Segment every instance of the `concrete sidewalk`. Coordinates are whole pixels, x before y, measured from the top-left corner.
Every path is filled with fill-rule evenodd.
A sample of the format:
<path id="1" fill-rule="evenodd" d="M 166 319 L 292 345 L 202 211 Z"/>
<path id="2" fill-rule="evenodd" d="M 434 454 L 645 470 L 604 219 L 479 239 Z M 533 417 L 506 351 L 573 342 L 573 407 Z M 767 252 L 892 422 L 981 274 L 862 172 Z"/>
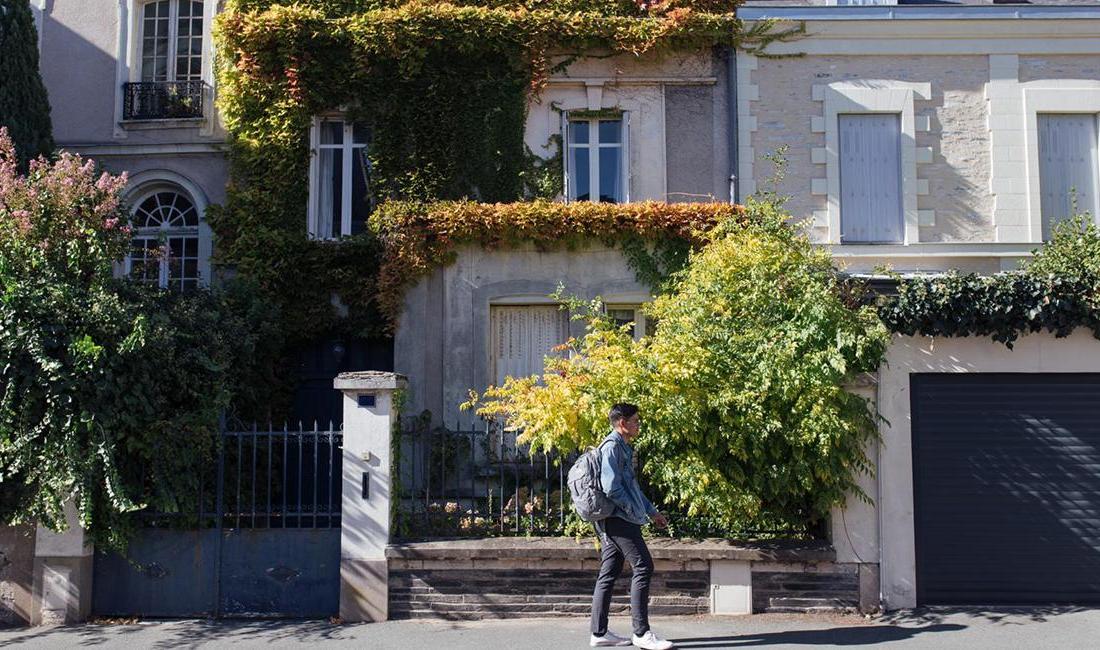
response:
<path id="1" fill-rule="evenodd" d="M 994 610 L 927 610 L 894 614 L 871 619 L 855 616 L 827 615 L 759 615 L 748 617 L 686 617 L 654 618 L 652 627 L 661 635 L 676 640 L 679 648 L 792 648 L 865 647 L 960 649 L 1100 649 L 1100 611 L 1071 608 Z M 338 625 L 316 621 L 158 621 L 129 624 L 93 624 L 62 628 L 29 628 L 0 631 L 0 648 L 16 647 L 61 649 L 94 646 L 100 648 L 296 648 L 306 645 L 333 648 L 464 650 L 487 650 L 587 648 L 587 620 L 580 618 L 467 622 L 397 621 L 378 624 Z M 629 631 L 629 619 L 613 619 L 612 629 L 622 633 Z"/>

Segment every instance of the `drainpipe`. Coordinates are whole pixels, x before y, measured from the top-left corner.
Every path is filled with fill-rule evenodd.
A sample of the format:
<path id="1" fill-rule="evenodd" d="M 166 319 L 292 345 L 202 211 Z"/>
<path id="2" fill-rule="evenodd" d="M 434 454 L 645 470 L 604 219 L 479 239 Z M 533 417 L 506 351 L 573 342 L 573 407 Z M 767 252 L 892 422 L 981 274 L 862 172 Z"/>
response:
<path id="1" fill-rule="evenodd" d="M 727 88 L 728 138 L 729 184 L 729 197 L 730 203 L 737 203 L 740 199 L 737 173 L 739 164 L 738 133 L 739 124 L 738 119 L 737 82 L 736 46 L 728 46 L 726 55 Z"/>

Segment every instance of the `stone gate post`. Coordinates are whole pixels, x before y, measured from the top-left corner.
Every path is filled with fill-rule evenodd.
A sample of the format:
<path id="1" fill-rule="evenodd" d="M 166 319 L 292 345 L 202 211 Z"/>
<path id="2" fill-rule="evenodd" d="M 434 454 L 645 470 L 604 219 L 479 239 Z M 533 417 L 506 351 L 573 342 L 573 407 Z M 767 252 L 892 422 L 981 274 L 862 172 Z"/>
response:
<path id="1" fill-rule="evenodd" d="M 365 371 L 340 374 L 334 381 L 334 388 L 343 392 L 343 419 L 342 521 L 340 567 L 340 617 L 346 622 L 385 621 L 388 617 L 388 571 L 385 551 L 390 539 L 392 481 L 391 470 L 391 434 L 399 416 L 394 404 L 395 393 L 405 387 L 406 379 L 401 375 L 388 372 Z"/>

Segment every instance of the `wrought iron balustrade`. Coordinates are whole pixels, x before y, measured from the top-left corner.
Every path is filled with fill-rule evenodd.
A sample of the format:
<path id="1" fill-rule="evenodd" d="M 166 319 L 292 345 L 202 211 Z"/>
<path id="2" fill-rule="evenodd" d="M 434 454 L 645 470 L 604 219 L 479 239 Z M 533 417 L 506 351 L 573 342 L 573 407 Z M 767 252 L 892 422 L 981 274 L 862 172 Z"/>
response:
<path id="1" fill-rule="evenodd" d="M 136 120 L 199 118 L 203 117 L 203 106 L 206 84 L 202 81 L 159 81 L 155 82 L 130 82 L 124 84 L 124 120 Z"/>

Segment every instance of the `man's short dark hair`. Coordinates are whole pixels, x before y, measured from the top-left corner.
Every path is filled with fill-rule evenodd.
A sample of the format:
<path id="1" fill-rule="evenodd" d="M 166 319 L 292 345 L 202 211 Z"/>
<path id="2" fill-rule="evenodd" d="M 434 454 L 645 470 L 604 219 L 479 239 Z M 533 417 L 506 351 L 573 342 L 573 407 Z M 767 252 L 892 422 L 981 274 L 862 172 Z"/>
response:
<path id="1" fill-rule="evenodd" d="M 638 413 L 639 409 L 636 405 L 628 403 L 617 403 L 612 406 L 609 412 L 609 418 L 611 426 L 615 426 L 619 421 L 628 419 Z"/>

